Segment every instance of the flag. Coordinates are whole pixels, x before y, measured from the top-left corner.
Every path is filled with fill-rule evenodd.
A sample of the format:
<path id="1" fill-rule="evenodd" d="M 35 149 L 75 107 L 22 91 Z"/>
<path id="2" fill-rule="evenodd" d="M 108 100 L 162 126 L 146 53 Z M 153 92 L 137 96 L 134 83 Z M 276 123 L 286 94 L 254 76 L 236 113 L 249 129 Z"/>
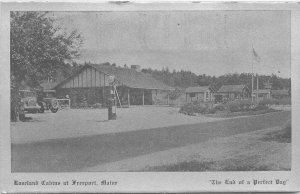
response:
<path id="1" fill-rule="evenodd" d="M 260 62 L 260 58 L 258 54 L 256 52 L 254 48 L 253 49 L 253 56 L 255 61 L 259 63 Z"/>

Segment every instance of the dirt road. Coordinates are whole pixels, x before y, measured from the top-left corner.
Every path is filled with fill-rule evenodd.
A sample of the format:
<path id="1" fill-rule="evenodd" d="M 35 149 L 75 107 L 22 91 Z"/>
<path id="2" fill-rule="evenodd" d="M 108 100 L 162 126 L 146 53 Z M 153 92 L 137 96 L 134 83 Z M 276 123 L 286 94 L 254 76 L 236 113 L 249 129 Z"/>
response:
<path id="1" fill-rule="evenodd" d="M 62 139 L 35 143 L 19 144 L 12 144 L 12 172 L 70 172 L 79 170 L 83 168 L 95 166 L 101 164 L 112 162 L 146 154 L 152 153 L 178 147 L 194 144 L 216 138 L 229 136 L 277 126 L 283 126 L 291 117 L 291 113 L 287 111 L 247 117 L 237 118 L 215 122 L 167 127 L 138 131 L 134 131 L 119 133 L 105 134 L 87 137 Z"/>

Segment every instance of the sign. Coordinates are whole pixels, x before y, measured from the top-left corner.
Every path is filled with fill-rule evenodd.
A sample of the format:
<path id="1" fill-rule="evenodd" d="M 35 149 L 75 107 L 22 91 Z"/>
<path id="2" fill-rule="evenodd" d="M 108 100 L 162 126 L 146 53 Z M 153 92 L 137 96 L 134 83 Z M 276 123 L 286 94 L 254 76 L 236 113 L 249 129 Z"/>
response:
<path id="1" fill-rule="evenodd" d="M 114 85 L 113 84 L 115 80 L 115 76 L 111 75 L 109 76 L 108 77 L 108 82 L 110 85 Z"/>

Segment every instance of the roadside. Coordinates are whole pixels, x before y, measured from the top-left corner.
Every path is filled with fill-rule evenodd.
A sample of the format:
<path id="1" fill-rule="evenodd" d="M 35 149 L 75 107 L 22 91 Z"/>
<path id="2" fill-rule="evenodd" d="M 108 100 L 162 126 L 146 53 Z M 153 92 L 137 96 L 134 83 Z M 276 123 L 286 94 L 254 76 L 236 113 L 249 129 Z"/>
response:
<path id="1" fill-rule="evenodd" d="M 203 143 L 196 144 L 155 153 L 141 156 L 129 159 L 88 168 L 81 169 L 80 171 L 271 171 L 285 171 L 291 169 L 291 142 L 289 121 L 285 127 L 275 127 L 228 137 L 216 138 Z"/>
<path id="2" fill-rule="evenodd" d="M 12 144 L 12 172 L 67 172 L 80 171 L 81 169 L 92 168 L 96 166 L 103 165 L 146 155 L 197 144 L 220 138 L 257 131 L 268 128 L 272 128 L 285 125 L 287 121 L 291 119 L 291 112 L 287 111 L 281 111 L 262 115 L 221 120 L 222 121 L 200 123 L 172 126 L 152 129 L 103 134 L 81 137 L 60 139 L 21 144 Z M 215 155 L 213 146 L 207 149 L 206 151 Z M 177 159 L 172 160 L 168 160 L 177 163 Z M 157 160 L 163 160 L 163 156 Z M 162 165 L 159 162 L 156 166 Z M 221 146 L 226 148 L 226 144 Z M 189 150 L 186 151 L 194 155 Z M 177 156 L 176 151 L 173 156 Z M 243 145 L 243 142 L 237 142 Z"/>
<path id="3" fill-rule="evenodd" d="M 282 110 L 275 110 L 269 109 L 271 110 L 260 110 L 256 111 L 240 112 L 236 112 L 230 113 L 232 112 L 227 112 L 215 114 L 210 114 L 204 115 L 208 117 L 219 118 L 231 118 L 238 117 L 249 116 L 253 116 L 258 115 L 271 113 L 280 111 Z"/>

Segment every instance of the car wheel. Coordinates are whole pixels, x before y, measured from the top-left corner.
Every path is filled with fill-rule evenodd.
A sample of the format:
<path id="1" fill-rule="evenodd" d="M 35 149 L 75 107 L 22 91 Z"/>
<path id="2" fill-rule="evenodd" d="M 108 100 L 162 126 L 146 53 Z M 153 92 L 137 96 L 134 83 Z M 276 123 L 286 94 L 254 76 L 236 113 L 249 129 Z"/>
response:
<path id="1" fill-rule="evenodd" d="M 41 107 L 38 112 L 40 113 L 44 113 L 45 109 L 45 108 L 42 102 L 40 102 L 37 104 Z"/>
<path id="2" fill-rule="evenodd" d="M 19 120 L 23 122 L 25 121 L 25 114 L 19 114 Z"/>
<path id="3" fill-rule="evenodd" d="M 58 110 L 58 108 L 51 108 L 51 112 L 54 113 L 56 113 Z"/>

